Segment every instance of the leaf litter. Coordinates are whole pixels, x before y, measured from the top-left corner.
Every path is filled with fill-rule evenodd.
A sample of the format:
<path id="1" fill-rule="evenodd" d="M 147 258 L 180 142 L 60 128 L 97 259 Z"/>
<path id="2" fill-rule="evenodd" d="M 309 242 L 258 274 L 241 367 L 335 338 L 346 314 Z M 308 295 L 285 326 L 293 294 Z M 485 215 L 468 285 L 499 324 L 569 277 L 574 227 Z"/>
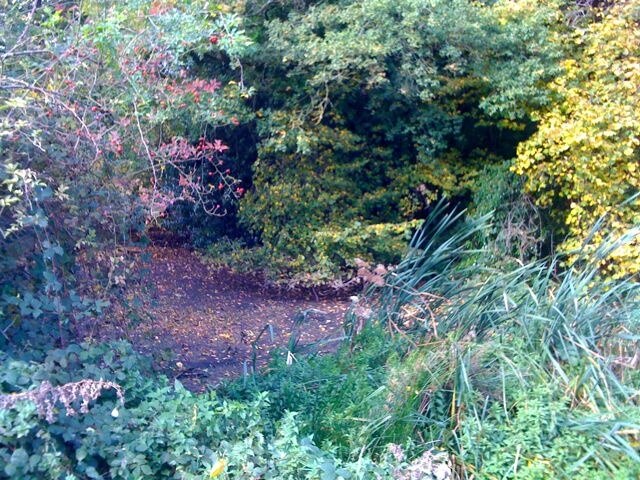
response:
<path id="1" fill-rule="evenodd" d="M 350 303 L 340 298 L 317 298 L 313 295 L 274 290 L 268 287 L 256 277 L 210 266 L 205 263 L 193 252 L 184 248 L 155 246 L 149 248 L 148 274 L 145 289 L 134 293 L 141 296 L 148 320 L 138 322 L 128 328 L 128 337 L 138 351 L 152 356 L 157 367 L 171 377 L 177 378 L 187 387 L 195 391 L 202 391 L 230 378 L 241 376 L 252 368 L 254 351 L 258 368 L 265 367 L 274 352 L 287 356 L 286 347 L 300 315 L 305 314 L 305 325 L 295 331 L 299 334 L 298 348 L 342 335 L 343 317 Z M 332 350 L 334 344 L 329 343 L 319 348 L 321 353 Z"/>

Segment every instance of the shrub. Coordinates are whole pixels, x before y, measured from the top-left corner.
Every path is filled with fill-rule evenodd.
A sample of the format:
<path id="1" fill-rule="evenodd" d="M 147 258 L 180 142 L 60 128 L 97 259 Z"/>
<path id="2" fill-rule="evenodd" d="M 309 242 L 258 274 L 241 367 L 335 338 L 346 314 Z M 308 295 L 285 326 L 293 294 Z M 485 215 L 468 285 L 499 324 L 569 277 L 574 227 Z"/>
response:
<path id="1" fill-rule="evenodd" d="M 297 360 L 289 364 L 282 358 L 276 358 L 266 373 L 224 385 L 220 391 L 223 396 L 236 399 L 249 400 L 262 391 L 269 392 L 272 418 L 278 418 L 286 411 L 304 412 L 305 425 L 303 432 L 314 436 L 315 441 L 320 445 L 330 445 L 337 448 L 338 453 L 346 457 L 363 446 L 360 436 L 367 423 L 365 419 L 374 404 L 380 399 L 377 390 L 386 377 L 385 366 L 392 352 L 387 337 L 376 327 L 372 327 L 359 336 L 356 343 L 351 347 L 345 345 L 336 354 L 324 356 L 296 354 Z M 342 385 L 337 390 L 336 385 Z"/>
<path id="2" fill-rule="evenodd" d="M 362 449 L 383 456 L 386 444 L 411 440 L 418 445 L 436 445 L 455 454 L 460 471 L 476 478 L 547 478 L 574 475 L 634 478 L 640 466 L 637 450 L 638 421 L 636 400 L 640 378 L 634 371 L 640 300 L 638 283 L 602 279 L 597 272 L 600 259 L 633 236 L 600 247 L 567 270 L 560 269 L 561 258 L 518 265 L 496 264 L 488 253 L 470 248 L 470 240 L 487 229 L 487 217 L 469 220 L 439 204 L 425 221 L 402 262 L 385 276 L 383 285 L 372 284 L 367 299 L 372 315 L 368 321 L 353 311 L 349 319 L 352 342 L 333 357 L 300 358 L 290 366 L 281 359 L 265 376 L 250 379 L 245 387 L 234 385 L 224 393 L 235 398 L 251 398 L 251 391 L 270 390 L 277 411 L 292 409 L 305 412 L 310 430 L 323 445 L 336 445 L 341 456 L 357 455 Z"/>
<path id="3" fill-rule="evenodd" d="M 498 165 L 485 166 L 474 183 L 473 206 L 472 214 L 476 216 L 483 216 L 491 213 L 492 222 L 488 229 L 482 231 L 478 242 L 484 247 L 496 250 L 497 256 L 502 257 L 507 256 L 516 258 L 522 262 L 541 257 L 549 235 L 543 228 L 544 219 L 542 213 L 528 196 L 523 193 L 523 180 L 510 170 L 512 162 L 508 161 Z"/>
<path id="4" fill-rule="evenodd" d="M 196 203 L 204 214 L 222 215 L 243 193 L 225 162 L 228 146 L 220 139 L 206 136 L 212 125 L 230 130 L 250 117 L 242 103 L 251 91 L 232 79 L 238 75 L 229 65 L 250 43 L 235 18 L 198 1 L 182 4 L 149 1 L 63 3 L 55 4 L 17 0 L 3 3 L 0 18 L 3 29 L 0 87 L 0 239 L 0 325 L 2 342 L 11 328 L 31 319 L 64 329 L 68 324 L 99 315 L 110 292 L 97 288 L 93 270 L 78 282 L 75 269 L 76 255 L 91 258 L 139 236 L 150 222 L 159 220 L 176 202 Z M 208 55 L 219 58 L 220 79 L 207 77 L 194 69 L 194 60 Z M 224 39 L 216 43 L 209 36 L 225 31 Z"/>
<path id="5" fill-rule="evenodd" d="M 561 238 L 566 236 L 559 249 L 566 253 L 576 251 L 583 245 L 596 245 L 605 239 L 604 230 L 595 233 L 596 241 L 590 242 L 591 227 L 600 217 L 607 216 L 608 230 L 620 235 L 626 230 L 640 223 L 640 197 L 626 201 L 640 189 L 640 140 L 640 97 L 637 93 L 637 86 L 640 81 L 640 39 L 637 2 L 620 2 L 599 13 L 598 19 L 578 28 L 565 40 L 571 49 L 563 63 L 564 73 L 550 85 L 558 100 L 537 113 L 539 129 L 529 140 L 520 144 L 513 170 L 525 178 L 525 190 L 532 195 L 540 206 L 550 210 Z M 608 274 L 622 277 L 640 273 L 640 245 L 637 239 L 614 253 L 601 266 Z"/>
<path id="6" fill-rule="evenodd" d="M 389 333 L 406 331 L 412 335 L 416 346 L 391 368 L 385 386 L 385 401 L 370 413 L 373 437 L 395 432 L 449 445 L 476 478 L 506 477 L 541 478 L 605 470 L 621 478 L 633 478 L 640 465 L 635 445 L 638 428 L 636 397 L 640 385 L 633 369 L 638 359 L 634 353 L 640 315 L 640 285 L 630 281 L 605 280 L 599 276 L 599 264 L 610 253 L 638 236 L 635 230 L 613 243 L 604 243 L 566 270 L 558 268 L 563 259 L 536 261 L 511 270 L 484 263 L 490 258 L 466 247 L 469 238 L 486 227 L 482 219 L 462 224 L 460 215 L 442 215 L 442 208 L 424 222 L 427 229 L 417 235 L 406 258 L 386 279 L 386 285 L 379 288 L 375 320 L 389 327 Z"/>
<path id="7" fill-rule="evenodd" d="M 304 417 L 274 408 L 267 394 L 257 393 L 248 401 L 225 400 L 213 392 L 195 395 L 184 389 L 178 381 L 171 386 L 165 378 L 150 376 L 146 362 L 134 353 L 125 342 L 105 345 L 73 345 L 63 350 L 52 351 L 40 362 L 16 361 L 5 355 L 1 363 L 0 390 L 10 397 L 17 392 L 35 392 L 31 387 L 49 382 L 60 389 L 69 388 L 68 382 L 80 379 L 86 385 L 99 378 L 119 383 L 124 392 L 124 406 L 120 408 L 118 396 L 105 392 L 102 396 L 89 399 L 88 410 L 82 409 L 78 398 L 65 405 L 65 400 L 54 404 L 49 416 L 41 415 L 36 404 L 28 399 L 8 404 L 0 412 L 0 478 L 23 479 L 121 479 L 140 478 L 171 479 L 201 479 L 206 476 L 233 479 L 261 478 L 283 479 L 330 479 L 411 478 L 416 471 L 424 478 L 447 480 L 450 476 L 448 455 L 431 451 L 411 462 L 398 445 L 375 462 L 365 455 L 353 462 L 340 459 L 333 448 L 322 450 L 315 446 L 311 436 L 302 436 Z M 70 416 L 69 406 L 81 414 Z"/>

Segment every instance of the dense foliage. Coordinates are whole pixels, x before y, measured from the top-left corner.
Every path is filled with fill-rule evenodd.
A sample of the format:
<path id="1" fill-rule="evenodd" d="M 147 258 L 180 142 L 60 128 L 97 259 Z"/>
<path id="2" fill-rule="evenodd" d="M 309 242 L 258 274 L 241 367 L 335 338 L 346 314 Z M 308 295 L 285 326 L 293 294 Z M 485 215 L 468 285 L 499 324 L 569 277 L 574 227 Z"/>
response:
<path id="1" fill-rule="evenodd" d="M 481 256 L 464 246 L 469 238 L 488 226 L 482 221 L 459 226 L 460 217 L 452 214 L 426 220 L 428 229 L 414 239 L 409 253 L 382 286 L 371 286 L 369 301 L 373 309 L 363 319 L 355 308 L 350 321 L 351 343 L 335 357 L 313 357 L 287 368 L 284 364 L 252 383 L 222 391 L 237 398 L 251 399 L 254 392 L 271 391 L 276 413 L 292 408 L 306 413 L 312 431 L 327 444 L 341 446 L 344 456 L 364 448 L 382 452 L 384 444 L 414 438 L 424 445 L 442 445 L 455 455 L 463 478 L 611 478 L 632 479 L 639 475 L 637 394 L 639 385 L 636 345 L 640 296 L 637 282 L 596 282 L 599 262 L 617 246 L 609 245 L 558 276 L 554 274 L 561 257 L 547 263 L 534 261 L 515 268 L 495 266 L 487 252 Z"/>
<path id="2" fill-rule="evenodd" d="M 67 410 L 56 410 L 54 418 L 48 421 L 39 416 L 35 403 L 24 402 L 11 409 L 0 410 L 0 478 L 41 479 L 98 479 L 109 478 L 200 479 L 217 476 L 215 471 L 224 468 L 226 478 L 304 479 L 336 478 L 370 479 L 374 477 L 391 479 L 417 468 L 415 464 L 394 459 L 390 454 L 376 462 L 364 457 L 353 463 L 336 458 L 331 448 L 324 452 L 314 445 L 312 438 L 300 432 L 300 421 L 295 413 L 282 412 L 277 420 L 267 414 L 271 404 L 267 394 L 260 394 L 247 403 L 225 400 L 212 393 L 197 396 L 187 391 L 179 382 L 169 386 L 165 378 L 154 377 L 143 359 L 134 354 L 126 343 L 100 345 L 72 345 L 63 350 L 53 350 L 35 363 L 2 358 L 0 385 L 7 391 L 24 390 L 46 379 L 55 385 L 63 385 L 75 380 L 90 377 L 108 379 L 119 383 L 127 394 L 122 405 L 106 391 L 88 414 L 69 415 Z M 435 454 L 433 463 L 446 469 L 446 462 Z M 78 409 L 84 392 L 79 392 L 72 405 Z"/>
<path id="3" fill-rule="evenodd" d="M 557 99 L 551 107 L 535 114 L 539 125 L 537 132 L 520 146 L 514 170 L 526 177 L 525 189 L 535 195 L 539 204 L 550 209 L 557 223 L 558 232 L 567 236 L 561 246 L 564 251 L 577 250 L 585 240 L 593 223 L 604 214 L 608 216 L 609 232 L 619 234 L 632 225 L 640 224 L 639 198 L 624 203 L 640 190 L 640 117 L 640 97 L 636 89 L 640 81 L 640 6 L 635 2 L 623 2 L 607 12 L 597 21 L 580 27 L 566 37 L 568 52 L 562 64 L 564 71 L 550 86 Z M 637 274 L 640 270 L 640 247 L 636 241 L 619 251 L 605 268 L 616 275 Z"/>
<path id="4" fill-rule="evenodd" d="M 266 21 L 263 45 L 270 63 L 255 65 L 271 81 L 265 85 L 267 98 L 258 104 L 258 129 L 262 139 L 254 167 L 254 187 L 241 205 L 241 220 L 257 233 L 269 254 L 289 257 L 292 268 L 316 271 L 321 279 L 352 263 L 355 256 L 396 263 L 399 251 L 392 232 L 405 241 L 434 200 L 443 196 L 467 202 L 480 169 L 513 156 L 529 109 L 547 103 L 546 81 L 559 69 L 555 62 L 561 53 L 551 40 L 556 13 L 552 8 L 527 6 L 524 2 L 500 3 L 491 7 L 467 1 L 377 1 L 327 2 Z M 369 236 L 380 235 L 382 250 L 373 250 Z M 364 234 L 367 239 L 354 249 L 347 243 Z"/>
<path id="5" fill-rule="evenodd" d="M 101 248 L 121 245 L 140 233 L 176 202 L 190 201 L 211 215 L 222 215 L 243 191 L 223 158 L 228 147 L 216 134 L 215 128 L 232 128 L 246 112 L 239 99 L 248 89 L 229 77 L 213 78 L 195 72 L 196 59 L 217 55 L 232 63 L 235 54 L 250 42 L 237 27 L 234 18 L 197 3 L 183 4 L 180 9 L 151 2 L 59 4 L 56 8 L 36 2 L 5 1 L 0 14 L 4 33 L 1 56 L 0 104 L 3 114 L 0 126 L 1 183 L 0 198 L 1 260 L 0 309 L 3 326 L 32 317 L 41 321 L 68 323 L 81 306 L 88 315 L 100 313 L 103 303 L 89 304 L 73 283 L 73 258 L 81 254 L 86 261 L 104 265 L 109 284 L 122 282 L 114 272 L 119 256 L 106 254 Z"/>
<path id="6" fill-rule="evenodd" d="M 0 479 L 104 479 L 455 479 L 640 478 L 639 352 L 640 289 L 640 0 L 329 0 L 208 2 L 203 0 L 0 0 L 0 391 Z M 144 287 L 144 253 L 134 260 L 157 229 L 174 232 L 215 264 L 263 274 L 287 284 L 364 285 L 345 320 L 343 341 L 332 355 L 296 351 L 297 341 L 262 374 L 253 373 L 198 395 L 161 375 L 125 341 L 94 342 L 103 325 L 124 312 L 140 321 L 146 315 L 133 284 Z"/>
<path id="7" fill-rule="evenodd" d="M 133 0 L 115 4 L 100 1 L 35 7 L 25 1 L 6 2 L 2 21 L 7 33 L 2 60 L 3 130 L 3 236 L 16 239 L 44 226 L 54 230 L 51 243 L 69 256 L 80 246 L 123 242 L 155 221 L 188 237 L 198 246 L 210 245 L 216 261 L 224 261 L 225 242 L 242 247 L 238 264 L 255 262 L 276 276 L 310 284 L 327 282 L 354 266 L 355 258 L 397 264 L 404 246 L 435 201 L 443 196 L 467 206 L 501 208 L 478 197 L 489 180 L 485 175 L 514 160 L 513 171 L 524 178 L 524 186 L 515 180 L 506 195 L 520 205 L 535 202 L 549 226 L 536 233 L 538 250 L 548 251 L 552 241 L 566 251 L 579 247 L 592 223 L 606 212 L 616 233 L 637 222 L 637 203 L 617 207 L 637 190 L 637 151 L 637 3 L 632 1 L 603 10 L 608 4 L 562 2 L 378 1 L 334 1 L 293 4 L 254 1 L 229 4 Z M 635 245 L 606 267 L 616 275 L 635 274 Z M 9 257 L 23 243 L 4 242 Z M 530 219 L 520 218 L 520 225 L 532 225 Z"/>
<path id="8" fill-rule="evenodd" d="M 639 284 L 627 281 L 594 282 L 604 251 L 559 275 L 554 275 L 557 263 L 532 262 L 515 269 L 487 265 L 465 242 L 486 226 L 485 220 L 460 225 L 460 215 L 445 215 L 442 206 L 425 221 L 429 227 L 414 239 L 409 253 L 382 285 L 372 286 L 366 300 L 373 308 L 364 316 L 355 308 L 347 322 L 348 341 L 336 355 L 304 357 L 293 348 L 297 360 L 276 362 L 265 375 L 245 377 L 209 393 L 196 395 L 153 375 L 126 343 L 73 345 L 41 354 L 34 350 L 3 357 L 2 366 L 0 406 L 18 392 L 33 393 L 46 381 L 70 393 L 54 396 L 50 393 L 0 409 L 0 453 L 6 478 L 204 478 L 343 479 L 557 478 L 568 477 L 632 479 L 640 473 L 637 445 L 640 428 L 636 344 L 640 306 Z M 89 378 L 114 382 L 98 396 L 85 389 L 69 389 L 70 382 Z M 119 391 L 111 392 L 114 383 L 125 393 L 121 403 Z"/>

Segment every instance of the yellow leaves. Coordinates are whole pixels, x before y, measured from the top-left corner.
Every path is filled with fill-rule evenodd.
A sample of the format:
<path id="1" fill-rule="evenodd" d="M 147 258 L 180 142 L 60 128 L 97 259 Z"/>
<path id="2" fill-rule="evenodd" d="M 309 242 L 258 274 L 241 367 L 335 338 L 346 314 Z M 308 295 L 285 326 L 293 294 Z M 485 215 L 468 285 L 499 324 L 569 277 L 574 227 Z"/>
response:
<path id="1" fill-rule="evenodd" d="M 5 103 L 6 108 L 24 108 L 28 106 L 28 99 L 24 97 L 16 96 L 9 98 Z"/>
<path id="2" fill-rule="evenodd" d="M 528 0 L 512 0 L 507 2 L 500 2 L 496 4 L 494 8 L 496 12 L 500 14 L 500 24 L 506 24 L 508 20 L 520 15 L 530 15 L 535 13 L 538 6 Z"/>
<path id="3" fill-rule="evenodd" d="M 214 465 L 211 470 L 209 476 L 210 479 L 216 478 L 220 476 L 225 470 L 227 465 L 227 460 L 225 459 L 219 459 Z"/>
<path id="4" fill-rule="evenodd" d="M 503 119 L 498 122 L 498 124 L 501 128 L 508 129 L 516 131 L 523 131 L 526 127 L 526 123 L 508 119 Z"/>
<path id="5" fill-rule="evenodd" d="M 561 100 L 549 109 L 538 114 L 539 130 L 530 139 L 519 146 L 513 172 L 527 177 L 525 189 L 534 195 L 539 205 L 550 207 L 559 224 L 565 225 L 565 233 L 569 236 L 560 249 L 566 251 L 581 245 L 593 225 L 602 214 L 613 212 L 616 224 L 609 229 L 620 233 L 636 223 L 639 207 L 637 203 L 619 207 L 640 184 L 640 166 L 637 157 L 640 133 L 640 96 L 637 91 L 640 78 L 640 39 L 626 5 L 616 7 L 600 22 L 591 24 L 583 34 L 574 36 L 573 41 L 578 55 L 563 62 L 565 74 L 551 85 Z M 618 274 L 633 272 L 633 262 L 640 264 L 640 245 L 636 242 L 628 247 L 608 268 Z"/>

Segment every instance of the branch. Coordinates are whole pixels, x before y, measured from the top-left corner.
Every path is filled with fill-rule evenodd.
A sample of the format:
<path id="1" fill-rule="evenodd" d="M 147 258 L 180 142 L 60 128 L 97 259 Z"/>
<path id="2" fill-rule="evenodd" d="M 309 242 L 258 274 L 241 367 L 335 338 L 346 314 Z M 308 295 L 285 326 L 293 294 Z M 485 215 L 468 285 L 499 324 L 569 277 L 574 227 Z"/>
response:
<path id="1" fill-rule="evenodd" d="M 16 41 L 16 42 L 13 46 L 7 53 L 3 55 L 3 59 L 13 54 L 13 53 L 19 46 L 24 39 L 24 38 L 27 33 L 35 15 L 36 10 L 40 4 L 41 0 L 34 0 L 32 7 L 26 22 L 23 30 Z"/>

